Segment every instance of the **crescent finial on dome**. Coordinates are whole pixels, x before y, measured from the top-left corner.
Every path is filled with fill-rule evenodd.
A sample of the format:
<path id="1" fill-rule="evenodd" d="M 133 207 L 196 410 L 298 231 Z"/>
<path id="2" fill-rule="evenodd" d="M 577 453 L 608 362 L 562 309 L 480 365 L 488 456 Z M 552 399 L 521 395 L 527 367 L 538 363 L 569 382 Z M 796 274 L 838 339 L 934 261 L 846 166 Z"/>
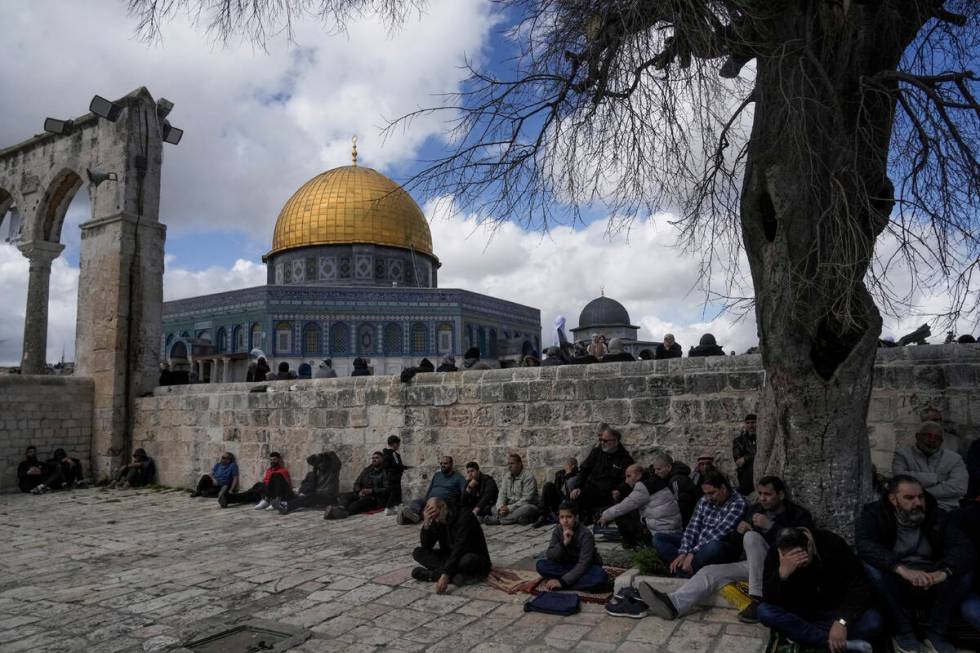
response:
<path id="1" fill-rule="evenodd" d="M 358 155 L 357 150 L 357 137 L 356 135 L 352 137 L 352 165 L 357 166 L 357 159 Z"/>

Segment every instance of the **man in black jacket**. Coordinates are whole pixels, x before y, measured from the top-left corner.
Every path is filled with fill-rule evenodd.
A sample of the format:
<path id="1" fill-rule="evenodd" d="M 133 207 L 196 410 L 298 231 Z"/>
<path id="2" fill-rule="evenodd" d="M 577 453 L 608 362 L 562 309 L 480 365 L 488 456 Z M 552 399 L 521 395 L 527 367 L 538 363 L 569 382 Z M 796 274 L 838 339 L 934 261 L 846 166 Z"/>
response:
<path id="1" fill-rule="evenodd" d="M 541 494 L 541 514 L 533 525 L 535 529 L 550 523 L 557 523 L 557 515 L 560 504 L 567 500 L 571 482 L 579 473 L 579 469 L 577 459 L 573 457 L 567 459 L 562 468 L 555 473 L 554 481 L 543 483 Z"/>
<path id="2" fill-rule="evenodd" d="M 656 360 L 660 360 L 674 358 L 679 358 L 683 356 L 682 347 L 675 340 L 674 335 L 669 333 L 664 336 L 664 342 L 657 345 L 654 356 Z"/>
<path id="3" fill-rule="evenodd" d="M 436 593 L 443 594 L 451 582 L 458 586 L 476 582 L 486 577 L 492 566 L 485 538 L 476 516 L 469 510 L 450 508 L 446 501 L 437 497 L 432 497 L 425 503 L 422 526 L 420 530 L 420 546 L 413 551 L 413 559 L 421 565 L 412 570 L 412 577 L 421 582 L 436 582 Z"/>
<path id="4" fill-rule="evenodd" d="M 465 508 L 471 510 L 478 518 L 490 515 L 498 497 L 498 488 L 494 479 L 487 474 L 482 473 L 477 462 L 471 461 L 465 465 L 467 482 L 462 495 L 461 505 Z"/>
<path id="5" fill-rule="evenodd" d="M 835 653 L 847 650 L 872 652 L 872 642 L 876 639 L 882 625 L 881 617 L 872 607 L 872 590 L 862 571 L 860 562 L 843 539 L 829 531 L 800 528 L 787 528 L 780 531 L 774 547 L 769 550 L 764 563 L 764 601 L 759 608 L 760 621 L 765 625 L 782 633 L 801 646 L 820 649 L 826 648 Z"/>
<path id="6" fill-rule="evenodd" d="M 386 505 L 389 493 L 389 476 L 383 465 L 382 453 L 377 451 L 372 454 L 370 464 L 364 468 L 354 483 L 352 492 L 345 493 L 339 497 L 339 505 L 327 508 L 324 514 L 324 519 L 341 519 L 349 516 L 384 507 Z"/>
<path id="7" fill-rule="evenodd" d="M 738 491 L 746 497 L 754 490 L 753 473 L 754 460 L 756 452 L 756 434 L 757 416 L 753 414 L 747 414 L 744 419 L 743 430 L 734 438 L 732 446 L 732 453 L 738 480 Z"/>
<path id="8" fill-rule="evenodd" d="M 677 499 L 681 511 L 682 525 L 686 527 L 690 520 L 701 494 L 699 488 L 695 487 L 690 477 L 691 473 L 690 467 L 683 462 L 675 461 L 666 451 L 656 451 L 653 456 L 653 460 L 650 466 L 650 471 L 661 478 L 665 479 Z"/>
<path id="9" fill-rule="evenodd" d="M 409 467 L 404 465 L 399 451 L 401 442 L 400 438 L 394 434 L 387 438 L 388 447 L 382 451 L 385 469 L 389 476 L 389 494 L 386 509 L 386 515 L 392 515 L 397 514 L 397 508 L 402 502 L 402 493 L 401 482 L 403 474 Z"/>
<path id="10" fill-rule="evenodd" d="M 856 548 L 871 582 L 892 625 L 897 651 L 918 651 L 923 649 L 913 633 L 913 625 L 905 611 L 906 606 L 921 606 L 928 610 L 931 619 L 926 638 L 939 653 L 955 650 L 946 639 L 946 631 L 951 617 L 969 591 L 974 560 L 973 547 L 962 531 L 939 510 L 935 499 L 923 490 L 921 483 L 911 476 L 898 475 L 889 480 L 886 496 L 878 501 L 865 505 L 856 526 Z"/>
<path id="11" fill-rule="evenodd" d="M 624 497 L 631 489 L 625 485 L 625 469 L 635 461 L 621 444 L 621 433 L 604 423 L 599 426 L 598 443 L 591 451 L 580 467 L 578 475 L 573 482 L 574 488 L 569 492 L 569 497 L 577 506 L 584 523 L 588 525 L 593 522 L 595 513 L 617 501 L 612 494 L 614 490 L 619 490 Z"/>
<path id="12" fill-rule="evenodd" d="M 36 453 L 36 447 L 32 446 L 28 446 L 25 451 L 25 459 L 19 463 L 17 471 L 18 483 L 19 488 L 23 493 L 31 492 L 37 487 L 42 484 L 47 473 L 45 464 L 38 460 Z"/>
<path id="13" fill-rule="evenodd" d="M 342 462 L 337 454 L 333 451 L 325 451 L 320 453 L 309 455 L 306 460 L 311 469 L 304 478 L 300 485 L 298 495 L 287 500 L 274 499 L 270 501 L 280 514 L 286 514 L 297 509 L 305 507 L 324 507 L 336 504 L 339 496 L 339 479 Z"/>

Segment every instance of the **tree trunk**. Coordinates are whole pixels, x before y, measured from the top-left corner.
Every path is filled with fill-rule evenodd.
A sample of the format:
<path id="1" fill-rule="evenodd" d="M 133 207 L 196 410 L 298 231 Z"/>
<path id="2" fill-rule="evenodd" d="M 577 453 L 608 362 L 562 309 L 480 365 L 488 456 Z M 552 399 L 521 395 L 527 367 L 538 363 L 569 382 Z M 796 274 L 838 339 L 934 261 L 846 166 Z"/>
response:
<path id="1" fill-rule="evenodd" d="M 797 42 L 799 46 L 758 58 L 754 120 L 741 199 L 741 224 L 755 291 L 756 311 L 766 382 L 761 395 L 755 477 L 773 473 L 783 478 L 798 501 L 811 508 L 819 524 L 852 540 L 854 519 L 859 506 L 870 499 L 872 478 L 866 422 L 881 318 L 864 283 L 878 236 L 886 226 L 893 202 L 893 190 L 887 176 L 887 160 L 895 100 L 883 94 L 862 94 L 861 76 L 894 69 L 916 29 L 906 18 L 852 4 L 847 14 L 827 3 L 816 3 L 808 9 L 795 4 L 770 25 L 783 34 L 772 42 Z M 886 31 L 880 23 L 891 20 Z"/>

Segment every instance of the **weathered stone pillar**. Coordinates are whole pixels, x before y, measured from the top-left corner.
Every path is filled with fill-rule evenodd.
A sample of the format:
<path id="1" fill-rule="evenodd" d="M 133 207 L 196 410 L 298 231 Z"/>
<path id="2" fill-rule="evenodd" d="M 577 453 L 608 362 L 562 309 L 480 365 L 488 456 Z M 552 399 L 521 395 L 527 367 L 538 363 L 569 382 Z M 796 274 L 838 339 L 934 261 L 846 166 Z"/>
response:
<path id="1" fill-rule="evenodd" d="M 22 374 L 43 374 L 46 367 L 46 350 L 47 340 L 49 285 L 51 265 L 64 248 L 63 244 L 44 241 L 30 241 L 20 245 L 19 249 L 29 260 L 29 275 L 21 366 Z"/>

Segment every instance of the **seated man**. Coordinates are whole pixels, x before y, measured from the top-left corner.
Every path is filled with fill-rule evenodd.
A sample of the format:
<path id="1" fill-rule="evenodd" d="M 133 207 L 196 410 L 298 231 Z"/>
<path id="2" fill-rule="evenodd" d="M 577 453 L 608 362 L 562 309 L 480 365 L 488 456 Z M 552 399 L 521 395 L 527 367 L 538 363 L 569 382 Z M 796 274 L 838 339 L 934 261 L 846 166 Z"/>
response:
<path id="1" fill-rule="evenodd" d="M 857 522 L 855 542 L 858 553 L 895 636 L 896 651 L 919 651 L 923 650 L 913 631 L 913 625 L 905 611 L 906 606 L 923 607 L 931 618 L 926 638 L 936 652 L 945 653 L 955 650 L 945 638 L 951 616 L 966 596 L 970 588 L 973 557 L 972 545 L 959 528 L 949 521 L 939 509 L 934 498 L 924 491 L 920 481 L 908 475 L 897 475 L 888 482 L 886 497 L 864 506 Z"/>
<path id="2" fill-rule="evenodd" d="M 555 473 L 554 481 L 544 483 L 541 493 L 541 514 L 534 524 L 534 528 L 539 528 L 549 523 L 557 523 L 557 514 L 560 504 L 567 500 L 570 489 L 569 485 L 573 478 L 577 475 L 579 470 L 577 460 L 573 457 L 566 460 L 562 469 Z"/>
<path id="3" fill-rule="evenodd" d="M 679 535 L 682 531 L 680 510 L 675 496 L 662 478 L 646 473 L 642 465 L 634 463 L 626 469 L 625 484 L 632 488 L 632 492 L 618 503 L 606 509 L 599 518 L 599 522 L 603 527 L 614 520 L 622 537 L 622 547 L 629 549 L 650 545 L 653 536 L 659 533 Z"/>
<path id="4" fill-rule="evenodd" d="M 746 496 L 751 493 L 754 487 L 753 477 L 757 440 L 756 430 L 758 417 L 754 414 L 749 414 L 744 417 L 743 430 L 733 439 L 732 448 L 732 455 L 736 468 L 738 483 L 738 491 Z"/>
<path id="5" fill-rule="evenodd" d="M 764 601 L 759 608 L 760 621 L 766 626 L 783 634 L 801 646 L 834 651 L 860 651 L 872 653 L 872 645 L 882 627 L 882 618 L 872 606 L 873 592 L 861 568 L 861 563 L 844 540 L 830 531 L 801 528 L 787 528 L 780 531 L 774 546 L 766 556 L 764 575 Z"/>
<path id="6" fill-rule="evenodd" d="M 676 576 L 689 577 L 706 565 L 722 564 L 733 561 L 741 549 L 730 541 L 729 535 L 735 531 L 746 508 L 745 500 L 733 489 L 725 476 L 717 472 L 709 472 L 704 478 L 701 486 L 704 495 L 697 504 L 693 517 L 681 536 L 668 534 L 658 534 L 653 539 L 653 544 L 662 560 L 669 565 L 670 572 Z"/>
<path id="7" fill-rule="evenodd" d="M 600 555 L 596 547 L 593 533 L 578 521 L 575 505 L 571 502 L 565 502 L 559 508 L 558 516 L 559 522 L 553 530 L 551 539 L 545 558 L 537 561 L 536 570 L 542 577 L 549 579 L 545 584 L 545 590 L 590 590 L 607 584 L 609 580 L 607 572 L 603 569 Z"/>
<path id="8" fill-rule="evenodd" d="M 573 487 L 568 496 L 579 507 L 579 516 L 587 526 L 593 522 L 596 513 L 616 502 L 612 494 L 614 490 L 629 490 L 624 486 L 625 469 L 635 461 L 621 444 L 621 433 L 604 423 L 599 426 L 598 443 L 591 451 L 580 467 L 579 474 L 571 483 Z"/>
<path id="9" fill-rule="evenodd" d="M 336 505 L 339 497 L 339 480 L 342 463 L 338 455 L 333 451 L 325 451 L 308 456 L 306 460 L 311 469 L 300 483 L 299 492 L 292 498 L 275 499 L 271 501 L 272 505 L 281 515 L 303 508 L 318 508 Z"/>
<path id="10" fill-rule="evenodd" d="M 109 488 L 127 489 L 131 487 L 142 487 L 154 481 L 156 476 L 155 463 L 146 453 L 143 448 L 138 448 L 133 451 L 131 463 L 122 466 L 117 472 L 113 481 L 109 484 Z"/>
<path id="11" fill-rule="evenodd" d="M 324 519 L 340 519 L 349 516 L 385 507 L 389 493 L 389 474 L 385 469 L 381 452 L 373 452 L 369 465 L 363 469 L 353 485 L 353 492 L 346 493 L 341 496 L 339 501 L 340 505 L 327 508 L 324 514 Z"/>
<path id="12" fill-rule="evenodd" d="M 502 480 L 493 513 L 484 518 L 484 524 L 491 525 L 532 524 L 539 515 L 537 483 L 533 475 L 523 467 L 523 462 L 520 454 L 512 453 L 508 455 L 508 472 Z"/>
<path id="13" fill-rule="evenodd" d="M 967 494 L 969 483 L 969 475 L 964 461 L 958 453 L 942 447 L 943 439 L 943 427 L 935 422 L 924 422 L 920 426 L 916 435 L 916 444 L 895 451 L 892 466 L 893 476 L 906 475 L 918 479 L 924 490 L 935 498 L 940 508 L 949 511 L 958 507 L 960 499 Z"/>
<path id="14" fill-rule="evenodd" d="M 657 345 L 654 356 L 656 360 L 660 360 L 674 358 L 680 358 L 683 354 L 681 345 L 676 342 L 673 334 L 666 334 L 662 343 Z"/>
<path id="15" fill-rule="evenodd" d="M 443 594 L 451 583 L 460 586 L 482 580 L 490 571 L 492 566 L 485 538 L 477 518 L 472 512 L 450 504 L 442 498 L 433 497 L 428 499 L 424 507 L 422 526 L 420 530 L 420 546 L 413 551 L 413 559 L 421 565 L 412 570 L 412 578 L 424 582 L 436 582 L 436 593 Z"/>
<path id="16" fill-rule="evenodd" d="M 17 471 L 18 486 L 21 491 L 26 493 L 31 492 L 40 485 L 41 485 L 47 474 L 45 465 L 37 459 L 35 446 L 28 446 L 25 451 L 25 455 L 24 460 L 19 463 Z"/>
<path id="17" fill-rule="evenodd" d="M 278 364 L 277 373 L 268 372 L 265 379 L 269 381 L 278 380 L 293 380 L 297 379 L 296 373 L 290 370 L 289 362 L 283 361 Z"/>
<path id="18" fill-rule="evenodd" d="M 759 501 L 748 509 L 729 541 L 741 541 L 746 560 L 704 566 L 688 581 L 671 594 L 665 594 L 651 587 L 645 590 L 648 600 L 656 598 L 658 602 L 649 604 L 653 613 L 671 618 L 688 615 L 704 600 L 731 582 L 748 582 L 751 603 L 738 613 L 738 619 L 746 624 L 759 622 L 758 608 L 764 594 L 763 571 L 767 553 L 774 544 L 778 533 L 786 527 L 813 527 L 813 521 L 809 512 L 786 498 L 785 485 L 777 476 L 767 476 L 762 478 L 756 488 Z"/>
<path id="19" fill-rule="evenodd" d="M 452 504 L 459 504 L 466 482 L 464 478 L 457 472 L 453 468 L 454 461 L 452 456 L 444 455 L 439 460 L 440 469 L 434 473 L 424 497 L 415 500 L 403 508 L 398 517 L 398 524 L 418 523 L 422 520 L 421 513 L 423 508 L 428 500 L 433 497 L 440 498 Z"/>
<path id="20" fill-rule="evenodd" d="M 702 480 L 707 473 L 717 471 L 714 456 L 709 454 L 698 455 L 694 470 L 690 473 L 690 478 L 700 498 Z"/>
<path id="21" fill-rule="evenodd" d="M 389 476 L 389 494 L 386 509 L 386 515 L 395 515 L 402 502 L 402 490 L 401 483 L 404 472 L 410 468 L 403 463 L 400 451 L 401 439 L 396 435 L 392 435 L 387 438 L 387 448 L 382 450 L 385 468 Z"/>
<path id="22" fill-rule="evenodd" d="M 496 503 L 499 494 L 497 485 L 493 478 L 487 474 L 482 473 L 477 462 L 473 461 L 466 464 L 466 471 L 467 483 L 464 489 L 462 499 L 462 506 L 470 511 L 479 518 L 490 515 Z"/>
<path id="23" fill-rule="evenodd" d="M 48 473 L 42 482 L 30 491 L 34 494 L 42 494 L 51 490 L 72 489 L 78 481 L 82 481 L 82 467 L 79 459 L 67 456 L 65 449 L 59 448 L 54 450 L 52 458 L 46 461 L 44 469 Z"/>
<path id="24" fill-rule="evenodd" d="M 274 451 L 269 453 L 269 465 L 263 477 L 263 481 L 255 484 L 244 492 L 230 492 L 219 494 L 218 499 L 219 505 L 224 509 L 230 504 L 238 504 L 256 501 L 255 510 L 273 510 L 272 500 L 281 500 L 290 501 L 296 498 L 291 485 L 291 480 L 288 470 L 283 464 L 283 459 L 279 452 Z"/>
<path id="25" fill-rule="evenodd" d="M 668 485 L 678 501 L 683 527 L 688 524 L 693 514 L 696 505 L 700 497 L 700 489 L 695 487 L 690 478 L 691 470 L 685 463 L 674 460 L 666 451 L 655 451 L 649 470 L 655 475 L 667 481 Z"/>
<path id="26" fill-rule="evenodd" d="M 190 496 L 195 497 L 203 496 L 211 498 L 216 497 L 223 492 L 234 491 L 238 490 L 239 476 L 239 470 L 233 454 L 225 451 L 221 456 L 218 462 L 214 464 L 210 474 L 205 474 L 201 476 L 195 489 Z"/>

